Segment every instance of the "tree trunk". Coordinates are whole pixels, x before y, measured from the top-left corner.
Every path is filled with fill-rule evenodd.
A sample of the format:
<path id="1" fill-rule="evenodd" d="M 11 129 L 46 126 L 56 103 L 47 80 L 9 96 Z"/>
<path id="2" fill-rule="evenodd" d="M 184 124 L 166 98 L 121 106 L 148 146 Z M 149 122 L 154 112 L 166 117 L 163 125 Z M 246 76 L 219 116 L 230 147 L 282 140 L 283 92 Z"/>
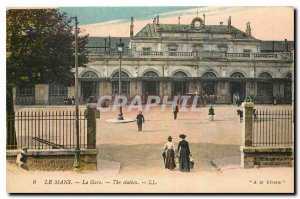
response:
<path id="1" fill-rule="evenodd" d="M 15 121 L 14 123 L 15 117 L 14 107 L 13 98 L 13 86 L 7 84 L 6 89 L 6 105 L 7 131 L 7 144 L 6 148 L 9 149 L 17 149 L 17 144 L 15 126 Z"/>

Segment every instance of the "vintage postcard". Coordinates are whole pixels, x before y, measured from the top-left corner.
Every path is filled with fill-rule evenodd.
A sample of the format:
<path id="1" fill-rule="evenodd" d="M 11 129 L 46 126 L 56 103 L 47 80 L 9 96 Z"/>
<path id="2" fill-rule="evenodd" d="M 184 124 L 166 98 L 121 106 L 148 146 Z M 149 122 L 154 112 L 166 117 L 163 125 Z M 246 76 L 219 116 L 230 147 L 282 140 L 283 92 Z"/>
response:
<path id="1" fill-rule="evenodd" d="M 44 7 L 6 7 L 6 174 L 7 192 L 12 193 L 294 193 L 294 142 L 295 113 L 294 108 L 294 48 L 294 7 L 247 7 L 173 6 L 168 7 Z"/>

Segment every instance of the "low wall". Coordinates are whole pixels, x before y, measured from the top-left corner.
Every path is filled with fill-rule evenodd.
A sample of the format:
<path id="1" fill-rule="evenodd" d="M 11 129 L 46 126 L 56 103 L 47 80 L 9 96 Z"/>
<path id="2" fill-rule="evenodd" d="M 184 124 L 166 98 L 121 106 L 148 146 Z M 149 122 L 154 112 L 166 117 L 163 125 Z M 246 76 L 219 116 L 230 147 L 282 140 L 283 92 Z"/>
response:
<path id="1" fill-rule="evenodd" d="M 242 146 L 240 147 L 241 153 L 241 163 L 242 168 L 253 168 L 254 166 L 265 167 L 290 167 L 294 166 L 294 149 L 291 147 L 248 147 Z"/>
<path id="2" fill-rule="evenodd" d="M 73 165 L 75 154 L 74 149 L 52 149 L 50 150 L 28 150 L 28 158 L 27 163 L 29 170 L 53 171 L 64 171 L 73 170 Z M 97 149 L 85 149 L 81 151 L 80 156 L 81 164 L 81 168 L 79 168 L 83 170 L 94 171 L 97 169 Z M 6 155 L 7 161 L 11 163 L 16 164 L 16 159 L 17 155 L 22 151 L 19 150 L 7 150 Z"/>

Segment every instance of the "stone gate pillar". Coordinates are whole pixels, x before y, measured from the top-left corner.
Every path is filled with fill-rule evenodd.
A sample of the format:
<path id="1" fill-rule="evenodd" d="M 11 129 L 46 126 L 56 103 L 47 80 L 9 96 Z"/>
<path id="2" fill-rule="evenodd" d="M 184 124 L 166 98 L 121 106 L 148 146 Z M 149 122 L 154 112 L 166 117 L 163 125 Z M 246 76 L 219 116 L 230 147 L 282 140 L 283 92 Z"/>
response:
<path id="1" fill-rule="evenodd" d="M 252 134 L 253 120 L 253 111 L 254 103 L 252 102 L 244 102 L 243 104 L 242 102 L 243 112 L 243 120 L 242 137 L 243 141 L 242 142 L 243 146 L 252 146 L 252 138 L 253 132 Z"/>
<path id="2" fill-rule="evenodd" d="M 253 134 L 252 129 L 253 131 L 253 111 L 254 103 L 252 102 L 244 102 L 243 104 L 242 102 L 243 112 L 243 120 L 242 137 L 241 156 L 241 167 L 244 168 L 253 168 L 254 166 L 254 158 L 253 154 L 247 152 L 249 148 L 253 147 L 252 146 L 252 142 Z"/>
<path id="3" fill-rule="evenodd" d="M 87 111 L 87 149 L 95 149 L 96 147 L 96 112 L 97 104 L 95 103 L 89 103 L 86 105 Z"/>

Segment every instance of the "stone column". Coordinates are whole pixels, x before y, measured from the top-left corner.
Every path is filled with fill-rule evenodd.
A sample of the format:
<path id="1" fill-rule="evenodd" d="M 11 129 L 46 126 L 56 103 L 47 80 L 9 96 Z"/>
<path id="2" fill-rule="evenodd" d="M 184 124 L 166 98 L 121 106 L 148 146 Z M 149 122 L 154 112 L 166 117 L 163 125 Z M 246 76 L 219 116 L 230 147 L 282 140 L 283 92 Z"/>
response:
<path id="1" fill-rule="evenodd" d="M 47 84 L 36 84 L 35 87 L 35 97 L 36 105 L 48 105 L 49 103 L 49 85 Z"/>
<path id="2" fill-rule="evenodd" d="M 251 150 L 252 146 L 252 140 L 253 134 L 252 130 L 253 120 L 253 116 L 252 118 L 254 103 L 252 102 L 244 102 L 243 104 L 242 102 L 243 112 L 243 120 L 242 137 L 241 156 L 241 164 L 242 168 L 253 168 L 254 166 L 254 157 L 253 153 L 247 153 L 247 152 L 250 147 Z"/>
<path id="3" fill-rule="evenodd" d="M 97 104 L 95 103 L 89 103 L 86 105 L 87 111 L 87 149 L 95 149 L 96 147 L 96 112 Z"/>
<path id="4" fill-rule="evenodd" d="M 253 111 L 254 103 L 252 102 L 244 102 L 242 103 L 243 111 L 243 121 L 242 136 L 243 140 L 242 141 L 243 146 L 252 146 L 252 138 L 253 116 Z"/>
<path id="5" fill-rule="evenodd" d="M 70 86 L 72 87 L 68 87 L 67 92 L 67 96 L 70 97 L 75 96 L 74 91 L 74 89 L 75 91 L 74 86 Z"/>

